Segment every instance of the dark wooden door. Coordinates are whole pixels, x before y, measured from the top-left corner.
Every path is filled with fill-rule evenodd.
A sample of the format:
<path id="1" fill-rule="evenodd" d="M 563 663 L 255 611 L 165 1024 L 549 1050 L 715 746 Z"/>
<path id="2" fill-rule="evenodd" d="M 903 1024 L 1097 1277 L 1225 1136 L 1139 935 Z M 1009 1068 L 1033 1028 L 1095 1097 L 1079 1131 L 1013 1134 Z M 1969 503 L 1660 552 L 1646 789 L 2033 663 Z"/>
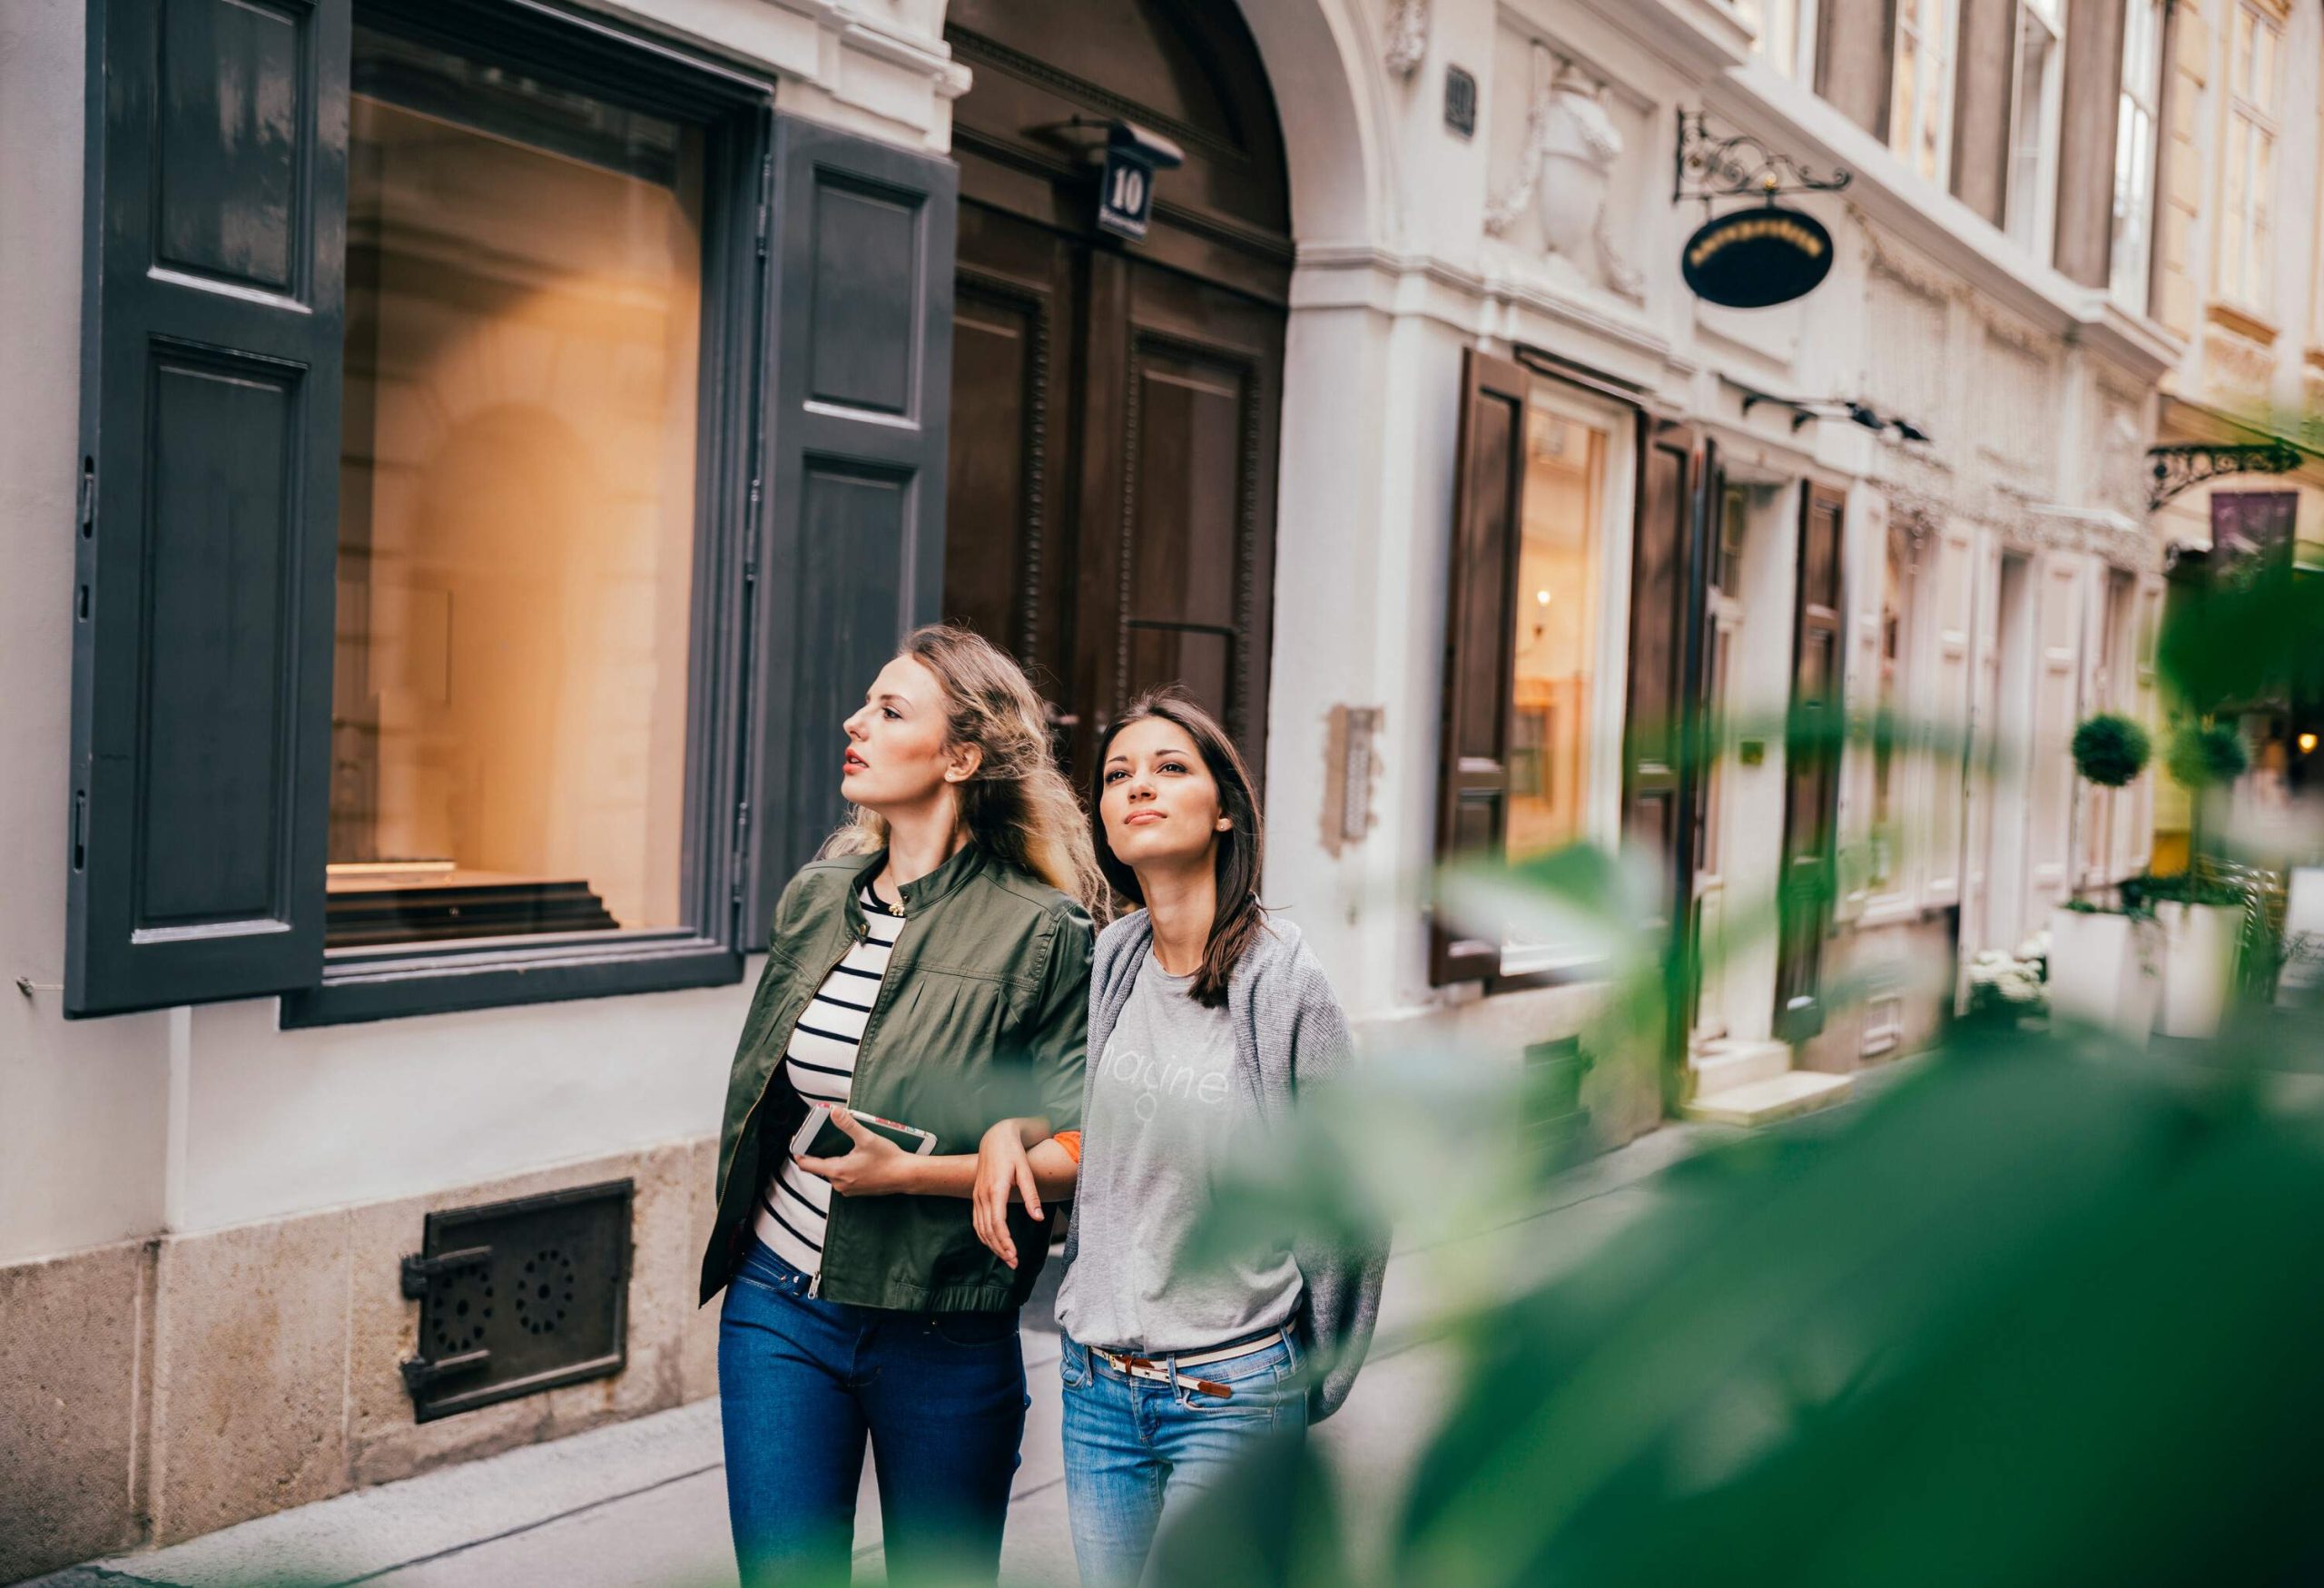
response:
<path id="1" fill-rule="evenodd" d="M 948 35 L 978 78 L 955 110 L 961 173 L 944 610 L 1013 650 L 1049 699 L 1060 751 L 1078 779 L 1108 720 L 1138 691 L 1178 681 L 1225 720 L 1256 774 L 1264 768 L 1275 468 L 1290 243 L 1281 151 L 1271 99 L 1239 19 L 1212 0 L 1083 0 L 1050 17 L 1052 0 L 955 5 Z M 1187 152 L 1186 166 L 1160 173 L 1149 237 L 1131 244 L 1095 232 L 1095 174 L 1075 136 L 1118 115 L 1162 132 Z"/>
<path id="2" fill-rule="evenodd" d="M 1786 766 L 1786 824 L 1778 901 L 1780 938 L 1775 1017 L 1776 1035 L 1787 1041 L 1798 1042 L 1822 1031 L 1825 1011 L 1820 996 L 1821 955 L 1836 892 L 1835 824 L 1841 748 L 1839 678 L 1845 497 L 1821 487 L 1805 487 L 1800 533 L 1793 672 Z"/>

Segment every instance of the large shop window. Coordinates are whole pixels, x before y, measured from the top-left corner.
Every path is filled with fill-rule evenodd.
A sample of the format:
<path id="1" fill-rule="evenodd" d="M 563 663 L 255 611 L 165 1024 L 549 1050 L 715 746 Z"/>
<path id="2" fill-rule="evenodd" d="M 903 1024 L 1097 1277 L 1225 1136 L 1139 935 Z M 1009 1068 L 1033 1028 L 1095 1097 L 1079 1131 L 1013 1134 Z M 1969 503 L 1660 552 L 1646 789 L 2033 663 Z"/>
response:
<path id="1" fill-rule="evenodd" d="M 1439 849 L 1448 861 L 1489 856 L 1521 863 L 1581 841 L 1612 841 L 1616 767 L 1598 751 L 1606 725 L 1618 713 L 1620 656 L 1607 654 L 1620 632 L 1602 619 L 1609 599 L 1607 547 L 1620 544 L 1629 520 L 1634 413 L 1512 363 L 1471 351 L 1452 571 Z M 1514 978 L 1569 970 L 1595 958 L 1590 946 L 1472 936 L 1440 930 L 1432 960 L 1437 981 Z"/>
<path id="2" fill-rule="evenodd" d="M 359 27 L 355 35 L 327 932 L 329 947 L 682 926 L 702 259 L 700 130 L 497 70 L 487 62 Z"/>
<path id="3" fill-rule="evenodd" d="M 808 834 L 837 814 L 832 778 L 801 782 L 802 748 L 836 736 L 835 678 L 869 676 L 903 626 L 932 615 L 950 340 L 940 280 L 952 242 L 950 165 L 773 114 L 773 84 L 590 13 L 486 0 L 104 0 L 91 8 L 91 214 L 75 661 L 67 1012 L 78 1015 L 280 993 L 287 1025 L 734 981 Z"/>

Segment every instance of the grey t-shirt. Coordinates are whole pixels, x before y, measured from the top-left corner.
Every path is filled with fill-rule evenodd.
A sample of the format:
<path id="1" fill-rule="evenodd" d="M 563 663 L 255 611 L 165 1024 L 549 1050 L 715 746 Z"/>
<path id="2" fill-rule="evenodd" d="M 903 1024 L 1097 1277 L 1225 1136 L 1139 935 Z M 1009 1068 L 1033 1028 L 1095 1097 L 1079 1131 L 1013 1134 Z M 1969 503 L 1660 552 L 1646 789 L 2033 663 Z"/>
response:
<path id="1" fill-rule="evenodd" d="M 1076 1258 L 1061 1282 L 1056 1316 L 1076 1341 L 1147 1353 L 1199 1350 L 1290 1322 L 1298 1307 L 1303 1277 L 1288 1248 L 1272 1244 L 1234 1253 L 1224 1262 L 1195 1261 L 1189 1249 L 1221 1175 L 1242 1155 L 1266 1149 L 1250 1080 L 1240 1076 L 1227 1010 L 1202 1008 L 1192 996 L 1193 976 L 1169 976 L 1148 954 L 1102 1054 L 1094 1056 L 1083 1127 L 1083 1156 L 1075 1198 Z"/>

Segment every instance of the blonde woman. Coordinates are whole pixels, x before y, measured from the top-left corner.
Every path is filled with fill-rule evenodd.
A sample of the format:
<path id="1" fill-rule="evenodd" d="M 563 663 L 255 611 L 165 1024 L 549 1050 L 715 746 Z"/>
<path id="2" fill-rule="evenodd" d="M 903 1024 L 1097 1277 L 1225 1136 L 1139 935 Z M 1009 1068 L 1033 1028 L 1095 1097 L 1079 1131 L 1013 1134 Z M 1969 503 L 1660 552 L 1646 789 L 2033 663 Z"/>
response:
<path id="1" fill-rule="evenodd" d="M 967 1214 L 980 1138 L 1000 1119 L 1025 1114 L 1073 1121 L 1082 1092 L 1093 906 L 1104 897 L 1084 816 L 1052 760 L 1040 701 L 1011 658 L 965 629 L 929 626 L 911 634 L 846 723 L 841 785 L 857 814 L 785 888 L 731 1073 L 720 1159 L 717 1218 L 702 1268 L 703 1299 L 725 1288 L 719 1360 L 730 1513 L 743 1583 L 846 1581 L 866 1439 L 875 1460 L 890 1577 L 993 1581 L 1027 1402 L 1017 1316 L 1047 1248 L 1029 1219 L 1019 1228 L 1029 1261 L 1013 1268 L 981 1245 Z M 825 1116 L 841 1136 L 810 1141 Z"/>

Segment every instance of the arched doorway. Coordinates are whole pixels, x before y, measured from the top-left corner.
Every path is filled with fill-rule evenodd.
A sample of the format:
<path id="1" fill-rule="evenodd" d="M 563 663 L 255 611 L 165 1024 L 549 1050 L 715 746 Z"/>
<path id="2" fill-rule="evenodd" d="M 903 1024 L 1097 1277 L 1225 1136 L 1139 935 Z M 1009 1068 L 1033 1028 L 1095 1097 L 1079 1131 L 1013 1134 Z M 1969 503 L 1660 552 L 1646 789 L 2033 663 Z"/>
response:
<path id="1" fill-rule="evenodd" d="M 1275 103 L 1248 31 L 1231 0 L 954 0 L 946 36 L 976 79 L 954 109 L 954 148 L 961 168 L 943 608 L 1019 655 L 1050 700 L 1061 750 L 1079 779 L 1105 721 L 1140 689 L 1178 679 L 1226 721 L 1255 771 L 1263 773 L 1273 587 L 1276 460 L 1291 248 L 1288 181 Z M 1114 120 L 1128 121 L 1178 145 L 1186 163 L 1158 175 L 1148 235 L 1130 243 L 1097 231 L 1098 167 L 1088 155 Z"/>

